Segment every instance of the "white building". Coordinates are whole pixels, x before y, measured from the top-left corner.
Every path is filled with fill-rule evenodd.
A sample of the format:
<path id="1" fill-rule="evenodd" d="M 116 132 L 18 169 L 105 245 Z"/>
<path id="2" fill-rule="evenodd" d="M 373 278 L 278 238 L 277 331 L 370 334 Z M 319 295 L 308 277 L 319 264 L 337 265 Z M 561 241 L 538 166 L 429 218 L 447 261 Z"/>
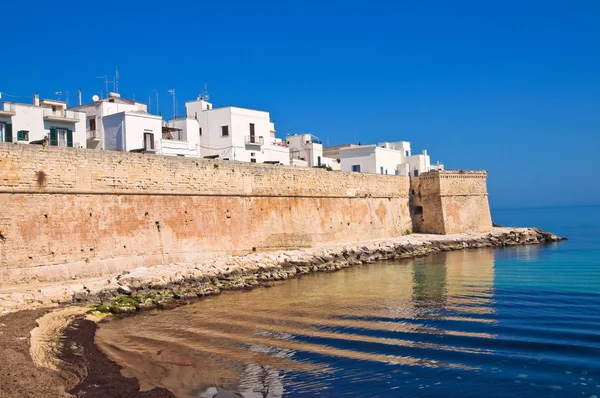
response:
<path id="1" fill-rule="evenodd" d="M 126 112 L 147 112 L 147 105 L 123 98 L 119 94 L 113 93 L 109 93 L 108 97 L 100 99 L 94 96 L 94 102 L 70 108 L 72 110 L 83 112 L 86 114 L 86 147 L 90 149 L 107 149 L 104 135 L 105 127 L 104 118 L 117 113 Z M 110 139 L 114 142 L 114 137 Z"/>
<path id="2" fill-rule="evenodd" d="M 85 147 L 85 113 L 68 110 L 65 102 L 50 100 L 40 100 L 35 94 L 32 105 L 5 101 L 0 109 L 0 141 L 26 144 L 47 142 L 47 144 L 53 146 L 74 147 L 78 148 Z"/>
<path id="3" fill-rule="evenodd" d="M 220 108 L 213 108 L 212 104 L 200 97 L 197 100 L 186 102 L 186 118 L 169 122 L 168 126 L 180 129 L 190 144 L 190 152 L 196 138 L 197 139 L 200 157 L 210 157 L 228 160 L 262 163 L 277 163 L 288 165 L 290 160 L 289 150 L 281 139 L 275 138 L 275 129 L 268 112 L 229 106 Z"/>
<path id="4" fill-rule="evenodd" d="M 363 172 L 390 175 L 415 176 L 433 169 L 439 170 L 443 170 L 443 164 L 439 163 L 432 168 L 429 155 L 425 149 L 422 154 L 414 155 L 411 152 L 410 143 L 405 141 L 398 142 L 386 142 L 376 145 L 350 146 L 339 146 L 339 152 L 341 167 L 342 171 Z"/>
<path id="5" fill-rule="evenodd" d="M 335 170 L 341 170 L 340 164 L 337 160 L 323 156 L 323 146 L 320 140 L 315 136 L 311 134 L 296 134 L 294 135 L 288 135 L 285 140 L 290 152 L 290 164 L 292 165 L 312 167 L 329 167 Z"/>
<path id="6" fill-rule="evenodd" d="M 165 123 L 163 126 L 160 153 L 164 155 L 195 157 L 201 157 L 200 136 L 200 129 L 198 121 L 192 117 L 187 117 L 183 118 L 178 118 Z"/>
<path id="7" fill-rule="evenodd" d="M 142 111 L 121 111 L 123 112 L 114 113 L 107 115 L 102 118 L 102 134 L 103 148 L 107 150 L 129 151 L 161 154 L 162 118 Z"/>

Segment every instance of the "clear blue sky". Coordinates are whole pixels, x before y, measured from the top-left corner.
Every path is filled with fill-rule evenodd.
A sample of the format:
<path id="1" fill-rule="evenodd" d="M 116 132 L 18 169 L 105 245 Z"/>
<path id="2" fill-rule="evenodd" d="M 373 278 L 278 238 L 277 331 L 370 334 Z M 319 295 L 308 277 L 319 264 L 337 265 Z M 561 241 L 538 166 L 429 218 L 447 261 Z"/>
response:
<path id="1" fill-rule="evenodd" d="M 233 105 L 269 110 L 279 134 L 310 132 L 331 143 L 410 140 L 414 150 L 428 149 L 433 161 L 442 160 L 448 168 L 487 169 L 492 207 L 583 204 L 600 203 L 599 143 L 600 111 L 600 1 L 460 1 L 380 1 L 160 1 L 53 2 L 35 1 L 3 1 L 2 37 L 3 58 L 0 62 L 0 91 L 12 95 L 54 97 L 54 91 L 69 91 L 72 104 L 81 86 L 85 101 L 105 88 L 98 76 L 114 73 L 115 66 L 120 67 L 120 94 L 146 102 L 153 89 L 159 89 L 161 111 L 168 116 L 174 111 L 167 89 L 175 88 L 181 112 L 185 101 L 195 97 L 206 79 L 214 106 Z"/>

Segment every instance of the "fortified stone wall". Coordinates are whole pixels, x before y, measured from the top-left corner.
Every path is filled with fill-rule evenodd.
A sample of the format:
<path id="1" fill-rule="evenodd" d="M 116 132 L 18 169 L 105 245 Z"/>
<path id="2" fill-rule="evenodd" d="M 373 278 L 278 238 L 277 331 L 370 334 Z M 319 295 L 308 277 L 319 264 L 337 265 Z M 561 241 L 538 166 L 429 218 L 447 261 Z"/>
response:
<path id="1" fill-rule="evenodd" d="M 492 230 L 492 224 L 486 185 L 487 173 L 483 171 L 445 171 L 443 172 L 429 172 L 411 180 L 411 213 L 413 220 L 413 228 L 415 232 L 421 232 L 441 234 L 449 234 L 471 232 L 484 232 Z"/>
<path id="2" fill-rule="evenodd" d="M 9 144 L 0 145 L 0 285 L 49 280 L 58 280 L 102 275 L 119 272 L 139 266 L 181 262 L 193 262 L 225 254 L 239 254 L 257 250 L 284 249 L 383 238 L 401 235 L 411 228 L 408 178 L 356 173 L 329 172 L 325 170 L 186 158 Z"/>

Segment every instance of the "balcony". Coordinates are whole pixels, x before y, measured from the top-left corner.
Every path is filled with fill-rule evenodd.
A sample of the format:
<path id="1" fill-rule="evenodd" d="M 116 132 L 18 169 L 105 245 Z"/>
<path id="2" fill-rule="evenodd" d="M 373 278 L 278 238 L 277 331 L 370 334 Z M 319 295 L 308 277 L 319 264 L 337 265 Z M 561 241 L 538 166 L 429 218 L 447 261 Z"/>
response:
<path id="1" fill-rule="evenodd" d="M 71 111 L 60 109 L 54 110 L 51 108 L 43 108 L 43 116 L 44 120 L 56 122 L 71 123 L 76 123 L 80 121 L 78 112 Z"/>
<path id="2" fill-rule="evenodd" d="M 247 145 L 262 146 L 264 143 L 264 139 L 262 136 L 258 137 L 252 136 L 246 136 L 245 139 L 245 144 Z"/>
<path id="3" fill-rule="evenodd" d="M 100 141 L 101 137 L 100 136 L 100 131 L 96 130 L 87 130 L 87 140 L 96 141 Z"/>
<path id="4" fill-rule="evenodd" d="M 4 103 L 2 109 L 0 109 L 0 117 L 8 117 L 15 116 L 16 112 L 15 105 L 11 103 Z"/>

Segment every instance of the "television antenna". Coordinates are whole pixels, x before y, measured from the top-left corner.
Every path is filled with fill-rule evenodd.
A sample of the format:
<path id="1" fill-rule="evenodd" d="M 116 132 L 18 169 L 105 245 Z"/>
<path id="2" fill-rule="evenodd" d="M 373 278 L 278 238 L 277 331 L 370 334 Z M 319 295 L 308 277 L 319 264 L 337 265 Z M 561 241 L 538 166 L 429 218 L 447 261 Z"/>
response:
<path id="1" fill-rule="evenodd" d="M 157 90 L 152 90 L 156 95 L 156 114 L 159 115 L 160 115 L 159 108 L 159 91 Z"/>
<path id="2" fill-rule="evenodd" d="M 177 115 L 177 111 L 176 94 L 175 89 L 168 89 L 170 90 L 166 90 L 172 95 L 173 101 L 173 107 L 174 117 L 172 118 L 176 119 Z"/>
<path id="3" fill-rule="evenodd" d="M 55 94 L 56 95 L 58 100 L 60 101 L 60 96 L 62 95 L 62 91 L 56 91 Z"/>
<path id="4" fill-rule="evenodd" d="M 208 88 L 207 81 L 205 81 L 204 86 L 200 92 L 199 97 L 199 99 L 202 99 L 207 101 L 211 98 L 210 97 L 208 93 Z"/>
<path id="5" fill-rule="evenodd" d="M 106 94 L 108 98 L 109 90 L 109 83 L 113 83 L 114 85 L 114 81 L 109 81 L 107 75 L 103 76 L 100 76 L 96 78 L 99 79 L 104 79 L 105 86 L 106 90 Z"/>
<path id="6" fill-rule="evenodd" d="M 115 67 L 115 74 L 114 87 L 115 93 L 118 93 L 119 91 L 118 84 L 118 80 L 120 76 L 119 74 L 118 67 Z"/>

